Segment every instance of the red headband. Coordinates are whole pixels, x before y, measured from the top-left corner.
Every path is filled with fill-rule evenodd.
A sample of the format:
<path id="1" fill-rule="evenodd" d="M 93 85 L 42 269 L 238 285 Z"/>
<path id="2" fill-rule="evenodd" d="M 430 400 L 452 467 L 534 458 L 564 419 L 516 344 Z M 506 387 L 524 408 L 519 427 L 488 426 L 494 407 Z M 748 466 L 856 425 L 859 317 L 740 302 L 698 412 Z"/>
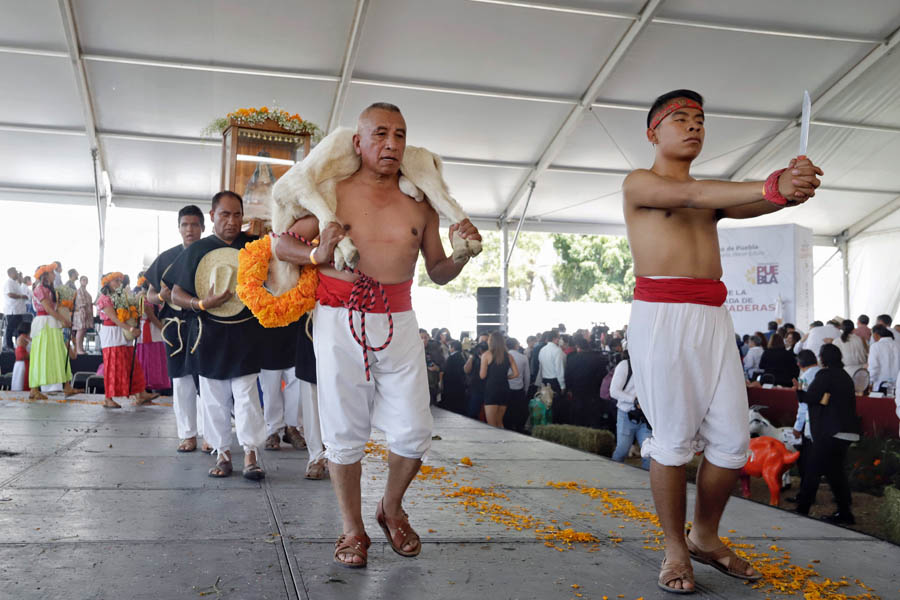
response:
<path id="1" fill-rule="evenodd" d="M 703 113 L 703 106 L 694 101 L 684 98 L 679 98 L 672 101 L 672 102 L 660 109 L 650 124 L 650 129 L 655 129 L 667 116 L 676 111 L 685 108 L 691 108 L 699 110 Z"/>

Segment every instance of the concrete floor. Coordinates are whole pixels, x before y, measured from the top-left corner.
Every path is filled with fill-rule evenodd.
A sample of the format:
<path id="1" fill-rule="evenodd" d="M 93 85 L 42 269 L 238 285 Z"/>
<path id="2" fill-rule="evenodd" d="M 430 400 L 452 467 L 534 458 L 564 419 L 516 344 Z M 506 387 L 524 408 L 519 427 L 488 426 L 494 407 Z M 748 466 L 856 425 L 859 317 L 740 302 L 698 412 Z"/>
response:
<path id="1" fill-rule="evenodd" d="M 373 517 L 384 484 L 385 464 L 377 451 L 364 459 L 363 511 L 372 541 L 368 570 L 347 570 L 333 564 L 331 556 L 340 521 L 329 481 L 305 481 L 306 451 L 263 452 L 268 477 L 259 485 L 237 475 L 225 480 L 206 477 L 213 458 L 199 453 L 175 454 L 177 441 L 171 408 L 157 406 L 111 412 L 96 405 L 22 402 L 22 396 L 1 392 L 0 397 L 0 450 L 18 453 L 0 457 L 0 599 L 127 599 L 236 598 L 245 599 L 448 598 L 457 599 L 550 598 L 635 599 L 672 598 L 655 586 L 661 552 L 652 549 L 653 526 L 606 510 L 599 499 L 546 486 L 547 481 L 573 481 L 622 492 L 635 505 L 652 508 L 647 473 L 609 460 L 483 425 L 441 410 L 435 410 L 435 439 L 427 464 L 448 469 L 446 479 L 414 481 L 405 506 L 424 543 L 422 555 L 411 560 L 392 553 Z M 900 598 L 900 547 L 847 530 L 739 499 L 731 500 L 722 525 L 732 540 L 818 573 L 813 582 L 846 576 L 850 585 L 840 591 L 851 596 L 865 593 L 854 581 L 857 577 L 882 598 Z M 449 495 L 454 483 L 491 489 L 507 498 L 491 499 L 513 514 L 528 515 L 595 535 L 600 543 L 552 549 L 530 529 L 514 530 L 465 508 Z M 702 565 L 695 566 L 700 598 L 775 598 L 771 584 L 755 590 Z M 455 466 L 462 456 L 471 457 L 474 467 Z"/>

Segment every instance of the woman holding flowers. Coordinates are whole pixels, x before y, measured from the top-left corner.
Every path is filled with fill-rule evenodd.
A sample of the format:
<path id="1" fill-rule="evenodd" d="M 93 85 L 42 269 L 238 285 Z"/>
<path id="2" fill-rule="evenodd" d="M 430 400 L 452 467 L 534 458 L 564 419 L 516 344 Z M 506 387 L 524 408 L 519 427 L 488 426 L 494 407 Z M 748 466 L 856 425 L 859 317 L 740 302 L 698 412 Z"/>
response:
<path id="1" fill-rule="evenodd" d="M 31 332 L 32 341 L 30 354 L 29 381 L 32 399 L 41 399 L 40 391 L 55 391 L 62 390 L 69 396 L 76 393 L 69 383 L 72 376 L 66 344 L 63 337 L 63 328 L 71 327 L 71 321 L 58 311 L 57 296 L 54 286 L 55 272 L 55 264 L 41 266 L 35 273 L 36 286 L 33 291 L 33 305 L 36 315 L 32 323 Z"/>
<path id="2" fill-rule="evenodd" d="M 97 304 L 102 320 L 100 331 L 100 339 L 103 353 L 105 400 L 103 406 L 109 408 L 122 408 L 114 399 L 136 395 L 135 405 L 148 404 L 154 396 L 146 393 L 144 372 L 134 353 L 134 348 L 131 341 L 140 336 L 140 331 L 136 324 L 140 317 L 134 298 L 129 296 L 124 286 L 124 275 L 118 271 L 106 274 L 102 279 L 100 294 Z"/>

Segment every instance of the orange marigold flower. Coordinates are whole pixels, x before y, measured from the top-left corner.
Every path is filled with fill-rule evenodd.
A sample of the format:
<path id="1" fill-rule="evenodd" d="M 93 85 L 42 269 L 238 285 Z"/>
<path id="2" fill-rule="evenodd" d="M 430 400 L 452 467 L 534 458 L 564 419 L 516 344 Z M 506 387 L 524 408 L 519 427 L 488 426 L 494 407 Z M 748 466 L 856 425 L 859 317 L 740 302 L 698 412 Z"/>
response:
<path id="1" fill-rule="evenodd" d="M 881 464 L 881 460 L 879 459 L 875 459 L 873 463 L 873 466 L 878 466 Z"/>
<path id="2" fill-rule="evenodd" d="M 267 114 L 269 111 L 267 107 L 265 106 L 264 106 L 260 108 L 258 112 L 265 113 Z"/>
<path id="3" fill-rule="evenodd" d="M 264 286 L 268 275 L 268 266 L 272 256 L 270 236 L 266 236 L 245 246 L 239 253 L 239 261 L 237 295 L 257 318 L 262 326 L 267 328 L 282 327 L 294 322 L 315 306 L 315 293 L 318 282 L 318 270 L 310 266 L 304 267 L 296 286 L 278 297 L 273 296 Z"/>
<path id="4" fill-rule="evenodd" d="M 465 456 L 460 459 L 460 464 L 467 466 L 473 466 L 472 460 L 469 457 Z"/>

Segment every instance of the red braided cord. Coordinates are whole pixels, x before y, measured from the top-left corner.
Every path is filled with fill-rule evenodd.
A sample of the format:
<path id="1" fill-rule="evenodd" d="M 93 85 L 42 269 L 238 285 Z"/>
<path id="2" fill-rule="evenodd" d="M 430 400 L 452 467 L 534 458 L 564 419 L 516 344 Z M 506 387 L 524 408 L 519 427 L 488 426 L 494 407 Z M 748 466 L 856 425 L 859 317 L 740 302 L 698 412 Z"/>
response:
<path id="1" fill-rule="evenodd" d="M 344 305 L 348 310 L 349 327 L 354 340 L 362 347 L 367 381 L 370 381 L 370 368 L 368 351 L 378 352 L 387 348 L 393 339 L 394 325 L 389 300 L 381 283 L 358 270 L 345 267 L 345 271 L 355 274 L 357 278 L 351 290 L 349 299 Z M 389 323 L 389 332 L 385 343 L 378 347 L 369 346 L 366 330 L 366 313 L 375 307 L 376 300 L 375 291 L 380 292 Z M 309 246 L 313 246 L 313 243 L 294 233 L 289 231 L 282 234 L 272 234 L 278 236 L 287 235 Z M 360 312 L 361 329 L 358 336 L 353 323 L 353 311 Z"/>

